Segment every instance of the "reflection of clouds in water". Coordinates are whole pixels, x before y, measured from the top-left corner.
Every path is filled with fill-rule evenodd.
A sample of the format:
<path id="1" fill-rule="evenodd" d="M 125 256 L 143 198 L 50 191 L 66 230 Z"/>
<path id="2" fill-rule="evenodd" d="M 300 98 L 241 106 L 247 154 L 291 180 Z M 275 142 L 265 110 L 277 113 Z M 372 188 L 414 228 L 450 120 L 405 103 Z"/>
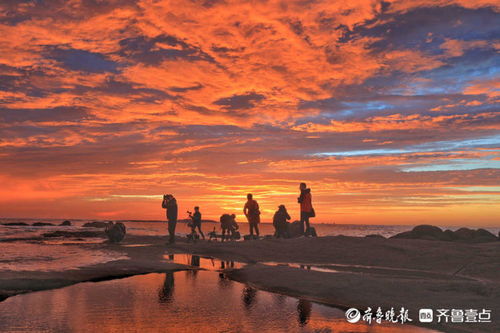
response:
<path id="1" fill-rule="evenodd" d="M 128 257 L 120 253 L 112 251 L 94 250 L 90 250 L 84 249 L 78 246 L 53 245 L 13 242 L 11 243 L 0 243 L 0 270 L 25 271 L 57 271 L 65 269 L 77 269 L 81 267 L 123 259 L 128 259 Z"/>
<path id="2" fill-rule="evenodd" d="M 231 281 L 231 288 L 219 289 L 220 278 L 216 272 L 199 271 L 195 283 L 182 272 L 140 275 L 126 278 L 95 283 L 82 283 L 64 288 L 27 294 L 9 298 L 0 304 L 0 331 L 35 331 L 130 332 L 148 332 L 152 331 L 187 332 L 366 332 L 372 328 L 362 323 L 354 324 L 346 324 L 344 311 L 337 309 L 263 291 L 258 291 L 235 281 Z M 377 326 L 377 332 L 405 333 L 409 331 L 416 332 L 426 332 L 415 327 L 398 324 L 386 329 L 381 325 Z M 280 306 L 275 300 L 280 299 Z M 252 308 L 246 307 L 247 302 Z"/>

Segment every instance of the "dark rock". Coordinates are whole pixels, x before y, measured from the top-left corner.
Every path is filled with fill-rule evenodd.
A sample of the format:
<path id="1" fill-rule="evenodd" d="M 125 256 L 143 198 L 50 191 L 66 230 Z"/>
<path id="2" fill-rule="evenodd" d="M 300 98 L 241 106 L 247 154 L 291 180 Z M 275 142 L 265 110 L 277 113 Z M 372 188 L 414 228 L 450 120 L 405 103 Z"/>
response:
<path id="1" fill-rule="evenodd" d="M 102 237 L 105 235 L 100 231 L 53 231 L 55 232 L 44 233 L 43 236 L 48 238 L 55 237 L 76 237 L 80 238 L 89 237 Z"/>
<path id="2" fill-rule="evenodd" d="M 317 237 L 317 233 L 314 227 L 309 227 L 309 229 L 305 232 L 306 236 Z"/>
<path id="3" fill-rule="evenodd" d="M 3 225 L 8 226 L 29 226 L 29 224 L 22 222 L 10 222 L 8 223 L 3 223 Z"/>
<path id="4" fill-rule="evenodd" d="M 400 233 L 399 233 L 395 235 L 390 237 L 390 238 L 403 239 L 415 239 L 416 237 L 413 233 L 412 231 L 408 231 Z"/>
<path id="5" fill-rule="evenodd" d="M 443 232 L 441 240 L 448 241 L 452 241 L 456 240 L 456 236 L 454 232 L 448 229 L 444 231 Z"/>
<path id="6" fill-rule="evenodd" d="M 122 241 L 126 234 L 126 228 L 124 224 L 120 222 L 115 223 L 111 222 L 109 222 L 106 227 L 105 232 L 110 242 L 115 243 Z"/>
<path id="7" fill-rule="evenodd" d="M 53 226 L 55 225 L 51 223 L 39 222 L 35 222 L 37 223 L 33 223 L 32 226 Z"/>
<path id="8" fill-rule="evenodd" d="M 295 221 L 291 223 L 287 223 L 287 227 L 289 238 L 295 238 L 299 237 L 303 235 L 302 230 L 302 226 L 300 222 L 301 221 Z"/>
<path id="9" fill-rule="evenodd" d="M 443 231 L 438 227 L 430 225 L 418 225 L 412 229 L 412 233 L 418 238 L 429 236 L 437 239 L 441 239 Z"/>
<path id="10" fill-rule="evenodd" d="M 488 242 L 497 241 L 498 239 L 494 234 L 484 229 L 477 229 L 475 232 L 475 236 L 473 240 L 476 242 Z"/>
<path id="11" fill-rule="evenodd" d="M 71 226 L 71 222 L 67 220 L 63 221 L 60 225 L 61 226 Z"/>
<path id="12" fill-rule="evenodd" d="M 370 238 L 376 238 L 385 239 L 385 237 L 381 235 L 377 234 L 368 234 L 370 235 L 366 235 L 365 237 Z"/>
<path id="13" fill-rule="evenodd" d="M 475 236 L 475 231 L 471 229 L 467 228 L 460 228 L 454 232 L 456 239 L 461 240 L 472 240 Z"/>
<path id="14" fill-rule="evenodd" d="M 83 227 L 103 228 L 106 228 L 108 226 L 108 222 L 103 222 L 99 221 L 97 222 L 89 222 L 84 224 Z"/>

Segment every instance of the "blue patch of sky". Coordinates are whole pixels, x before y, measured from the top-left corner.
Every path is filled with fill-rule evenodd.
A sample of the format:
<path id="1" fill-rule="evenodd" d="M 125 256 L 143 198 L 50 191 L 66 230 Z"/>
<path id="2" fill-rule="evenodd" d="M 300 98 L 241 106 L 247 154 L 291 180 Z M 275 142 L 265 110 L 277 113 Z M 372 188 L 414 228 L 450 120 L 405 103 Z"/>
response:
<path id="1" fill-rule="evenodd" d="M 61 63 L 63 67 L 71 70 L 82 71 L 93 73 L 114 72 L 116 73 L 119 65 L 115 62 L 107 59 L 104 55 L 83 50 L 73 49 L 63 49 L 55 48 L 49 52 L 49 58 L 53 59 Z"/>
<path id="2" fill-rule="evenodd" d="M 495 148 L 500 147 L 500 135 L 490 136 L 481 138 L 461 140 L 428 142 L 423 144 L 413 145 L 403 148 L 387 148 L 343 151 L 314 153 L 313 156 L 342 156 L 347 157 L 354 156 L 377 155 L 406 154 L 404 153 L 433 152 L 441 152 L 459 150 L 466 150 L 478 148 Z"/>
<path id="3" fill-rule="evenodd" d="M 460 159 L 455 159 L 449 161 L 445 163 L 423 165 L 419 166 L 403 167 L 405 168 L 400 169 L 405 172 L 415 172 L 436 171 L 469 170 L 479 169 L 484 168 L 496 168 L 500 169 L 500 161 L 496 160 L 468 159 L 470 160 Z"/>

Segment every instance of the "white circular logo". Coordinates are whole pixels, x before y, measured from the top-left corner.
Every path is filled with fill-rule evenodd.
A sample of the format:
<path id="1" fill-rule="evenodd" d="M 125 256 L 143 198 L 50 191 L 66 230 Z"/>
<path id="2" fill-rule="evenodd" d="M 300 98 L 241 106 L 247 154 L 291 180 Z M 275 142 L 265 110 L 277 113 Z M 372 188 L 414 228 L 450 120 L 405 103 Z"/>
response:
<path id="1" fill-rule="evenodd" d="M 355 323 L 359 321 L 361 317 L 361 314 L 359 310 L 355 308 L 350 308 L 345 312 L 346 320 L 350 323 Z"/>

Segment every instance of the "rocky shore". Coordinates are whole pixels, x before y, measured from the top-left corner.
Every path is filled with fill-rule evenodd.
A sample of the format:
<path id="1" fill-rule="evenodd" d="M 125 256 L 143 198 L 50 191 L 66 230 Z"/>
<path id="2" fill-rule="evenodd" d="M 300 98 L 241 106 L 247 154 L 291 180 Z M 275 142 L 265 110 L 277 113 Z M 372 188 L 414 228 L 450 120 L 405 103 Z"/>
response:
<path id="1" fill-rule="evenodd" d="M 441 240 L 436 236 L 446 232 L 425 227 L 388 239 L 381 237 L 347 237 L 343 236 L 287 239 L 271 239 L 225 243 L 201 241 L 190 244 L 179 238 L 176 244 L 167 247 L 165 237 L 127 235 L 121 243 L 78 244 L 88 249 L 117 251 L 129 258 L 67 271 L 4 271 L 0 272 L 0 296 L 5 298 L 11 295 L 33 291 L 61 287 L 84 281 L 97 281 L 153 272 L 164 272 L 198 268 L 169 262 L 166 258 L 167 254 L 190 253 L 246 263 L 242 269 L 232 269 L 225 272 L 232 279 L 249 284 L 257 288 L 307 299 L 344 308 L 355 307 L 362 309 L 379 307 L 383 309 L 404 307 L 410 310 L 411 324 L 451 332 L 500 332 L 500 301 L 500 241 L 496 240 L 478 242 Z M 446 309 L 487 309 L 492 311 L 492 323 L 466 323 L 422 324 L 418 322 L 417 314 L 419 308 Z M 428 237 L 428 232 L 432 232 L 432 239 L 423 239 L 418 237 Z M 58 238 L 66 235 L 50 235 Z M 479 236 L 483 232 L 473 231 Z"/>

